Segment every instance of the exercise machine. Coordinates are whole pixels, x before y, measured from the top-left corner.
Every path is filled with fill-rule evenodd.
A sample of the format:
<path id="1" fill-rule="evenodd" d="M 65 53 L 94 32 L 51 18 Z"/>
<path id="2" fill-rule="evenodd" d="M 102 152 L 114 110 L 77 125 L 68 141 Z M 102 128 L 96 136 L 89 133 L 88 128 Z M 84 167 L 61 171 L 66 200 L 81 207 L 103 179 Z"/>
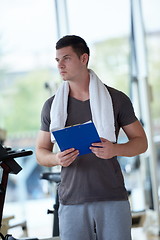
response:
<path id="1" fill-rule="evenodd" d="M 3 211 L 4 205 L 6 192 L 9 174 L 18 174 L 22 169 L 20 165 L 13 159 L 15 158 L 22 157 L 31 155 L 34 153 L 30 150 L 23 150 L 25 149 L 17 150 L 13 150 L 10 148 L 6 148 L 1 145 L 3 144 L 0 144 L 0 163 L 1 171 L 0 178 L 1 176 L 0 183 L 0 228 L 1 230 L 2 222 Z M 2 239 L 3 240 L 13 240 L 15 239 L 11 236 L 13 235 L 6 234 L 5 236 L 0 232 L 0 236 Z M 34 237 L 33 239 L 36 240 Z M 30 239 L 31 240 L 32 240 L 32 238 Z"/>
<path id="2" fill-rule="evenodd" d="M 57 188 L 56 188 L 56 192 L 55 203 L 53 206 L 53 210 L 49 210 L 49 208 L 47 212 L 49 214 L 53 214 L 53 227 L 52 236 L 55 237 L 59 236 L 59 222 L 58 215 L 59 201 L 58 192 Z M 60 176 L 60 172 L 45 172 L 40 175 L 40 179 L 44 179 L 50 182 L 51 183 L 56 183 L 56 187 L 57 187 L 60 182 L 61 178 Z"/>
<path id="3" fill-rule="evenodd" d="M 33 154 L 34 153 L 30 150 L 23 150 L 25 149 L 18 150 L 14 150 L 10 148 L 4 148 L 0 142 L 0 238 L 3 240 L 40 240 L 37 238 L 29 238 L 31 237 L 16 239 L 11 235 L 9 234 L 4 235 L 1 233 L 1 229 L 3 212 L 4 205 L 6 192 L 8 181 L 9 174 L 18 174 L 22 169 L 20 165 L 16 162 L 14 158 L 16 158 L 28 156 Z M 60 240 L 59 236 L 58 238 L 59 233 L 59 229 L 60 228 L 56 229 L 55 224 L 58 228 L 58 222 L 55 221 L 54 226 L 54 234 L 52 234 L 56 237 L 46 238 L 42 240 Z M 59 174 L 53 174 L 49 175 L 48 173 L 45 173 L 43 177 L 48 180 L 49 177 L 52 181 L 59 182 L 60 178 L 61 177 L 57 175 Z M 58 194 L 57 195 L 56 205 L 54 205 L 55 212 L 54 213 L 55 218 L 57 217 L 58 220 Z"/>

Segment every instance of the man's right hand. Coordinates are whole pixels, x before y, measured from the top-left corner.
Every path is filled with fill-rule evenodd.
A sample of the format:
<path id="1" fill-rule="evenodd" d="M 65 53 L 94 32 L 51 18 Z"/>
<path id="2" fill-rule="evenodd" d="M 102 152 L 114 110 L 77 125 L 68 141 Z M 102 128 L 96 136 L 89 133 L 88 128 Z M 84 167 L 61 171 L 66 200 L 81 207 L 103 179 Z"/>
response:
<path id="1" fill-rule="evenodd" d="M 56 153 L 56 157 L 57 165 L 64 166 L 62 167 L 67 167 L 75 160 L 79 153 L 79 151 L 74 149 L 75 148 L 71 148 L 66 150 L 65 151 Z"/>
<path id="2" fill-rule="evenodd" d="M 58 165 L 65 167 L 67 167 L 75 160 L 79 153 L 79 151 L 74 149 L 75 148 L 71 148 L 64 151 L 63 152 L 53 153 L 53 148 L 54 144 L 52 142 L 51 144 L 51 139 L 50 132 L 43 131 L 41 130 L 38 135 L 37 137 L 36 146 L 36 158 L 38 163 L 43 166 L 52 167 Z"/>

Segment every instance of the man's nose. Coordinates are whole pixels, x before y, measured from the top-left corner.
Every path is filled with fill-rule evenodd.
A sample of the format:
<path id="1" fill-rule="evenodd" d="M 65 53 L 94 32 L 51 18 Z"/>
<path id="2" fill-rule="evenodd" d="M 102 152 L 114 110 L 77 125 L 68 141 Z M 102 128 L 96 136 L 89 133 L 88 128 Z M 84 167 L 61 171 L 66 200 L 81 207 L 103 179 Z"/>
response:
<path id="1" fill-rule="evenodd" d="M 61 59 L 58 63 L 58 68 L 64 68 L 64 61 L 62 60 Z"/>

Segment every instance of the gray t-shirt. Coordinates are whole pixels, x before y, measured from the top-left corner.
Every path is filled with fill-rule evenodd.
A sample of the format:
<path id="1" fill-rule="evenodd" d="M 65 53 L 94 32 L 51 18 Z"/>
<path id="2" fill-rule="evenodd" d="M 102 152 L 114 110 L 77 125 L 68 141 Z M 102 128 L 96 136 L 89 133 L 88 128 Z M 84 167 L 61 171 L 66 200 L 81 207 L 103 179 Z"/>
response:
<path id="1" fill-rule="evenodd" d="M 92 153 L 81 156 L 78 156 L 74 162 L 68 167 L 62 168 L 61 175 L 61 182 L 58 189 L 60 202 L 63 204 L 79 204 L 87 202 L 101 201 L 105 201 L 124 200 L 128 199 L 127 191 L 125 189 L 123 176 L 116 156 L 110 159 L 102 159 L 97 157 Z M 113 105 L 115 122 L 116 136 L 118 137 L 119 132 L 120 128 L 124 126 L 132 123 L 136 121 L 137 119 L 134 112 L 132 104 L 129 98 L 123 93 L 117 90 L 110 87 L 107 87 L 111 96 Z M 92 119 L 89 100 L 85 101 L 81 101 L 76 99 L 72 97 L 69 97 L 68 102 L 68 117 L 66 122 L 66 126 L 72 125 L 74 124 L 83 123 Z M 54 97 L 50 97 L 45 103 L 42 110 L 41 117 L 41 130 L 49 132 L 50 120 L 50 110 L 52 102 Z"/>

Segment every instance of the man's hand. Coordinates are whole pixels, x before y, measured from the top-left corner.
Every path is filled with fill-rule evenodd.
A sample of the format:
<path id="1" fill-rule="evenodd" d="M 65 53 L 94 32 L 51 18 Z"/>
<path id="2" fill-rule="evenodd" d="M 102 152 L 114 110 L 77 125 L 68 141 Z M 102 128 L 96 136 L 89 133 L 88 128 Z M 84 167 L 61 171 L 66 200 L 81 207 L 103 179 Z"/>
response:
<path id="1" fill-rule="evenodd" d="M 115 156 L 114 151 L 114 144 L 106 139 L 102 138 L 101 137 L 101 142 L 99 143 L 93 143 L 91 147 L 90 148 L 93 153 L 98 157 L 104 159 L 109 159 Z"/>
<path id="2" fill-rule="evenodd" d="M 79 153 L 79 151 L 74 149 L 75 148 L 71 148 L 69 149 L 68 149 L 62 152 L 58 152 L 56 155 L 57 166 L 58 165 L 60 165 L 64 167 L 67 167 L 75 160 Z"/>
<path id="3" fill-rule="evenodd" d="M 145 152 L 147 149 L 148 145 L 146 135 L 142 126 L 138 120 L 136 121 L 123 127 L 123 131 L 124 131 L 128 139 L 129 140 L 124 143 L 117 143 L 115 144 L 107 140 L 108 139 L 101 138 L 102 143 L 93 143 L 91 147 L 90 148 L 93 153 L 98 157 L 100 158 L 109 159 L 115 156 L 121 156 L 130 157 L 138 155 Z M 95 148 L 98 147 L 100 148 Z"/>

